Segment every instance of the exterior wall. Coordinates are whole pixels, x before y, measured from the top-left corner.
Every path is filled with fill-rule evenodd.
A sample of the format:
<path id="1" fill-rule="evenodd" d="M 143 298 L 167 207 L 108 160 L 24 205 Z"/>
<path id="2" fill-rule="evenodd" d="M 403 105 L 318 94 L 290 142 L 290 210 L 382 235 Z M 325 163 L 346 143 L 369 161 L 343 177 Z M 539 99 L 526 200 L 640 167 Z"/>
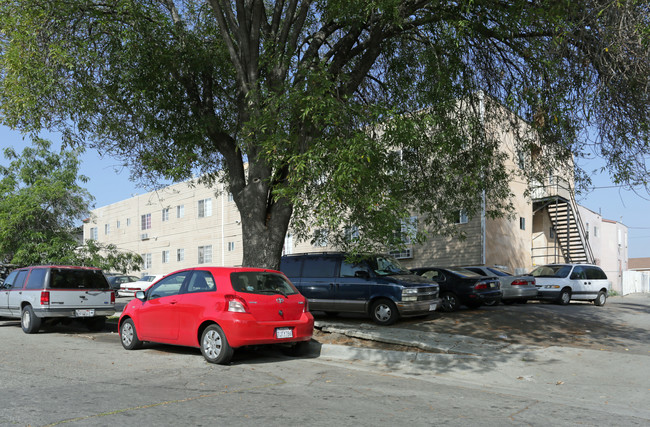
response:
<path id="1" fill-rule="evenodd" d="M 602 266 L 601 260 L 603 259 L 603 247 L 602 224 L 603 220 L 601 215 L 590 210 L 582 206 L 578 206 L 581 218 L 587 237 L 590 246 L 594 257 L 594 264 Z"/>
<path id="2" fill-rule="evenodd" d="M 602 257 L 600 264 L 612 283 L 612 289 L 620 293 L 622 292 L 623 271 L 628 270 L 628 242 L 627 227 L 619 222 L 608 220 L 603 220 L 602 225 L 602 242 L 601 251 L 605 256 Z"/>
<path id="3" fill-rule="evenodd" d="M 132 198 L 93 210 L 91 216 L 83 225 L 84 241 L 92 238 L 91 229 L 96 228 L 98 241 L 102 243 L 114 244 L 122 250 L 129 251 L 145 256 L 151 255 L 151 267 L 143 270 L 142 274 L 164 274 L 183 268 L 199 265 L 199 247 L 211 246 L 212 252 L 211 265 L 241 266 L 242 254 L 241 228 L 239 224 L 239 213 L 234 202 L 230 201 L 227 193 L 200 185 L 191 185 L 187 183 L 180 183 L 159 190 L 136 196 Z M 210 199 L 211 215 L 199 218 L 199 201 Z M 142 217 L 150 214 L 150 228 L 143 228 Z M 178 259 L 178 249 L 184 252 L 183 260 Z M 163 221 L 163 209 L 168 209 L 168 216 Z M 168 250 L 168 259 L 165 263 L 162 254 Z M 178 214 L 178 207 L 182 207 L 182 218 Z"/>

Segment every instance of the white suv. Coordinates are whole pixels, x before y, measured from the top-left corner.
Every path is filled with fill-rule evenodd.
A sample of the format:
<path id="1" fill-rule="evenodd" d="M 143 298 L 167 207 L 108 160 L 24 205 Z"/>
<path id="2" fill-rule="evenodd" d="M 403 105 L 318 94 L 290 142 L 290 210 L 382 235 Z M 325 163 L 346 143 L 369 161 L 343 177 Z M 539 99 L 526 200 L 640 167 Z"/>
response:
<path id="1" fill-rule="evenodd" d="M 535 279 L 538 292 L 538 299 L 553 300 L 564 306 L 572 300 L 584 300 L 593 301 L 595 305 L 600 306 L 605 304 L 611 284 L 603 270 L 598 266 L 586 264 L 552 264 L 538 267 L 531 272 Z"/>
<path id="2" fill-rule="evenodd" d="M 78 318 L 84 322 L 90 330 L 102 330 L 107 317 L 115 314 L 115 296 L 101 270 L 97 268 L 65 266 L 35 266 L 15 270 L 10 273 L 0 287 L 0 316 L 16 318 L 20 318 L 23 331 L 29 334 L 38 332 L 43 321 L 65 318 Z"/>

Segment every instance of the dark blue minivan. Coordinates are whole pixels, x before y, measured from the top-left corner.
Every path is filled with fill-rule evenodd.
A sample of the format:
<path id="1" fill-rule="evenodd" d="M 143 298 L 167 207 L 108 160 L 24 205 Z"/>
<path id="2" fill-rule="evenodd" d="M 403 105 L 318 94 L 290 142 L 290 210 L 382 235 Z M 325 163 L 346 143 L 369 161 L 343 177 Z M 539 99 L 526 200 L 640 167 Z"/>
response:
<path id="1" fill-rule="evenodd" d="M 381 325 L 389 325 L 394 323 L 401 317 L 428 315 L 439 307 L 439 287 L 436 282 L 413 274 L 402 266 L 397 260 L 387 255 L 379 254 L 366 254 L 353 256 L 340 252 L 326 252 L 282 256 L 280 269 L 308 300 L 312 311 L 323 311 L 331 315 L 341 312 L 369 314 L 375 322 Z"/>

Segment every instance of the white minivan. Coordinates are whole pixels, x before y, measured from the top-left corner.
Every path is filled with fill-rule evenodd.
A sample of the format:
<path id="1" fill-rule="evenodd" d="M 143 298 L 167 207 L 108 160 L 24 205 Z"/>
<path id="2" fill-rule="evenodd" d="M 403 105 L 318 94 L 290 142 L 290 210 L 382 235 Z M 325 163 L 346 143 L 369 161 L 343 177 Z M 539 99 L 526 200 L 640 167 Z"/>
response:
<path id="1" fill-rule="evenodd" d="M 101 269 L 88 267 L 62 266 L 35 266 L 13 270 L 0 287 L 0 316 L 16 318 L 20 318 L 23 331 L 29 334 L 37 332 L 45 320 L 57 321 L 66 318 L 77 318 L 87 325 L 90 330 L 100 330 L 104 328 L 106 317 L 115 314 L 115 296 Z"/>
<path id="2" fill-rule="evenodd" d="M 600 306 L 604 305 L 611 287 L 611 283 L 602 269 L 598 266 L 587 264 L 551 264 L 535 268 L 530 274 L 535 277 L 536 286 L 538 290 L 538 299 L 555 301 L 563 305 L 569 304 L 570 300 L 582 300 L 593 301 L 595 305 Z"/>

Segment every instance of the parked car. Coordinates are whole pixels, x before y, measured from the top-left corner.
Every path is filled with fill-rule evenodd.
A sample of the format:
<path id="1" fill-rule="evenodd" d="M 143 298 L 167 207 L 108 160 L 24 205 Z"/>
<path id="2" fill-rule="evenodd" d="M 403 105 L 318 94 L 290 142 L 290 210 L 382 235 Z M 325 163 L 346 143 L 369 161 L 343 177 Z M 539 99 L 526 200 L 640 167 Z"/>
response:
<path id="1" fill-rule="evenodd" d="M 119 293 L 121 283 L 128 283 L 138 281 L 141 279 L 136 276 L 120 274 L 106 274 L 107 279 L 110 286 L 115 292 L 117 296 Z"/>
<path id="2" fill-rule="evenodd" d="M 379 254 L 365 254 L 352 259 L 348 254 L 338 252 L 285 255 L 281 260 L 280 269 L 309 301 L 312 310 L 318 310 L 334 316 L 340 312 L 369 314 L 378 325 L 392 325 L 401 317 L 428 315 L 439 307 L 439 287 L 434 281 L 414 275 L 391 256 Z"/>
<path id="3" fill-rule="evenodd" d="M 529 275 L 522 275 L 516 276 L 498 267 L 492 266 L 465 266 L 465 268 L 478 274 L 486 276 L 496 276 L 500 282 L 500 288 L 502 293 L 501 300 L 504 304 L 525 303 L 530 299 L 535 299 L 538 292 L 535 283 L 535 278 Z"/>
<path id="4" fill-rule="evenodd" d="M 105 326 L 106 317 L 115 314 L 115 296 L 101 270 L 96 268 L 69 266 L 34 266 L 13 270 L 7 277 L 0 289 L 0 316 L 21 319 L 21 327 L 26 334 L 37 333 L 43 322 L 74 318 L 82 320 L 90 330 L 100 330 Z"/>
<path id="5" fill-rule="evenodd" d="M 598 266 L 586 264 L 552 264 L 535 268 L 530 274 L 535 277 L 538 293 L 538 299 L 554 301 L 563 305 L 569 304 L 570 300 L 584 300 L 593 301 L 594 305 L 601 306 L 605 304 L 611 284 L 603 270 Z"/>
<path id="6" fill-rule="evenodd" d="M 134 296 L 137 291 L 144 291 L 156 281 L 165 276 L 164 275 L 157 274 L 159 275 L 146 275 L 136 281 L 123 283 L 120 286 L 118 296 L 122 297 L 125 296 Z"/>
<path id="7" fill-rule="evenodd" d="M 181 270 L 170 274 L 155 283 L 145 291 L 137 291 L 134 299 L 127 304 L 119 320 L 119 331 L 123 347 L 128 350 L 139 348 L 146 341 L 194 347 L 199 347 L 205 359 L 211 363 L 228 364 L 235 348 L 252 345 L 277 344 L 291 345 L 289 350 L 296 355 L 305 352 L 313 333 L 314 318 L 309 311 L 308 302 L 281 272 L 269 270 L 245 268 L 205 267 Z"/>
<path id="8" fill-rule="evenodd" d="M 451 312 L 456 311 L 461 305 L 465 305 L 470 308 L 477 308 L 486 303 L 491 303 L 498 302 L 501 297 L 500 284 L 498 279 L 494 277 L 488 277 L 480 275 L 472 271 L 458 267 L 447 267 L 441 268 L 435 267 L 413 268 L 414 273 L 423 277 L 436 281 L 440 287 L 440 291 L 441 307 L 444 312 Z"/>

